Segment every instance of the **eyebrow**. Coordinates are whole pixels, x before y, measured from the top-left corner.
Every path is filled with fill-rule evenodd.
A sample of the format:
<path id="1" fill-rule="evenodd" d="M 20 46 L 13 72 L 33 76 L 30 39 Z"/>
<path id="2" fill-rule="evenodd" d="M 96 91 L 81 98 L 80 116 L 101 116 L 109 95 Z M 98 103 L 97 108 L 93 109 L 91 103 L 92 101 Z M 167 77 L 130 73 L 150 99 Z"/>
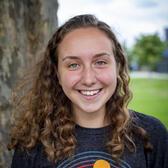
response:
<path id="1" fill-rule="evenodd" d="M 96 57 L 101 57 L 107 55 L 107 56 L 111 56 L 112 54 L 104 52 L 103 53 L 99 53 L 93 56 L 95 57 L 98 58 Z"/>
<path id="2" fill-rule="evenodd" d="M 103 53 L 99 53 L 94 55 L 94 58 L 96 58 L 104 56 L 104 55 L 111 56 L 112 54 L 104 52 Z M 62 58 L 62 62 L 63 61 L 67 59 L 81 59 L 77 56 L 64 56 L 66 57 Z"/>
<path id="3" fill-rule="evenodd" d="M 77 56 L 64 56 L 66 57 L 62 58 L 62 62 L 63 61 L 67 59 L 79 59 L 79 57 Z"/>

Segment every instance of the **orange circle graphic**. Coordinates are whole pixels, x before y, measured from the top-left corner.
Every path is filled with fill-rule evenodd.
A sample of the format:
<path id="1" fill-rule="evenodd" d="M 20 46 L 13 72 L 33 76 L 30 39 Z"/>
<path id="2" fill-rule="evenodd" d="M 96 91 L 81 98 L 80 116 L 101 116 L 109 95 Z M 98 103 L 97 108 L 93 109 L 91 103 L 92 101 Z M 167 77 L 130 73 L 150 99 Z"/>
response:
<path id="1" fill-rule="evenodd" d="M 109 162 L 108 162 L 105 160 L 98 160 L 94 163 L 93 168 L 110 168 L 110 166 Z"/>

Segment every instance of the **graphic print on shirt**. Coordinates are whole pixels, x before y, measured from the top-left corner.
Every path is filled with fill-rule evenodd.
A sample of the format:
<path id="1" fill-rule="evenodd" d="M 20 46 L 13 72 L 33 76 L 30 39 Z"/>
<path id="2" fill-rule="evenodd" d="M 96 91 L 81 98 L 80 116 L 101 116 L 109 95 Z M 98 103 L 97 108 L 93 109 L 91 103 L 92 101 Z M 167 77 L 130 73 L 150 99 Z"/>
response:
<path id="1" fill-rule="evenodd" d="M 118 166 L 114 160 L 112 158 L 110 154 L 104 152 L 96 151 L 86 151 L 88 152 L 84 152 L 74 155 L 73 157 L 66 160 L 65 160 L 58 165 L 57 168 L 130 168 L 132 167 L 125 162 L 126 161 L 120 160 L 120 165 Z"/>

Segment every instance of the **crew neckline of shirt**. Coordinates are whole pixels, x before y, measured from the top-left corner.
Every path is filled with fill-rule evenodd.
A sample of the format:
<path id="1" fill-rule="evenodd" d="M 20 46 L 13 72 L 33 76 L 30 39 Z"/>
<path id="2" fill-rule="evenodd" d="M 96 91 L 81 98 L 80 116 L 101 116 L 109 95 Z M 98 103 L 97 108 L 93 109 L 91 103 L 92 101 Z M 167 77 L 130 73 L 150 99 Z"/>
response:
<path id="1" fill-rule="evenodd" d="M 104 134 L 109 132 L 112 128 L 112 127 L 113 126 L 109 125 L 102 127 L 98 128 L 94 128 L 84 127 L 76 124 L 76 128 L 75 126 L 76 131 L 81 133 L 88 134 L 93 134 L 91 135 L 95 134 L 94 135 L 100 134 Z"/>

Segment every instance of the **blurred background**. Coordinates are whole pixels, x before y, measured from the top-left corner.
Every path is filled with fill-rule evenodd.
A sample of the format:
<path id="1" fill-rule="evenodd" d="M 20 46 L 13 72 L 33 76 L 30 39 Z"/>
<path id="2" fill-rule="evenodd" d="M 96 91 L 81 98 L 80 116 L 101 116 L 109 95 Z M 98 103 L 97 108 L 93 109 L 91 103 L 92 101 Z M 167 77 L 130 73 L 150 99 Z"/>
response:
<path id="1" fill-rule="evenodd" d="M 131 82 L 130 84 L 133 94 L 133 98 L 130 103 L 129 108 L 154 116 L 161 120 L 168 129 L 168 5 L 167 0 L 97 0 L 72 0 L 74 1 L 65 0 L 0 0 L 0 168 L 10 167 L 12 152 L 7 151 L 6 146 L 9 141 L 9 137 L 10 119 L 12 112 L 11 102 L 10 98 L 12 89 L 16 83 L 17 79 L 23 75 L 23 70 L 31 65 L 44 50 L 48 41 L 54 32 L 57 26 L 62 24 L 71 17 L 72 17 L 78 14 L 84 14 L 88 13 L 96 15 L 100 19 L 108 23 L 111 27 L 125 50 L 128 60 L 131 78 Z"/>

